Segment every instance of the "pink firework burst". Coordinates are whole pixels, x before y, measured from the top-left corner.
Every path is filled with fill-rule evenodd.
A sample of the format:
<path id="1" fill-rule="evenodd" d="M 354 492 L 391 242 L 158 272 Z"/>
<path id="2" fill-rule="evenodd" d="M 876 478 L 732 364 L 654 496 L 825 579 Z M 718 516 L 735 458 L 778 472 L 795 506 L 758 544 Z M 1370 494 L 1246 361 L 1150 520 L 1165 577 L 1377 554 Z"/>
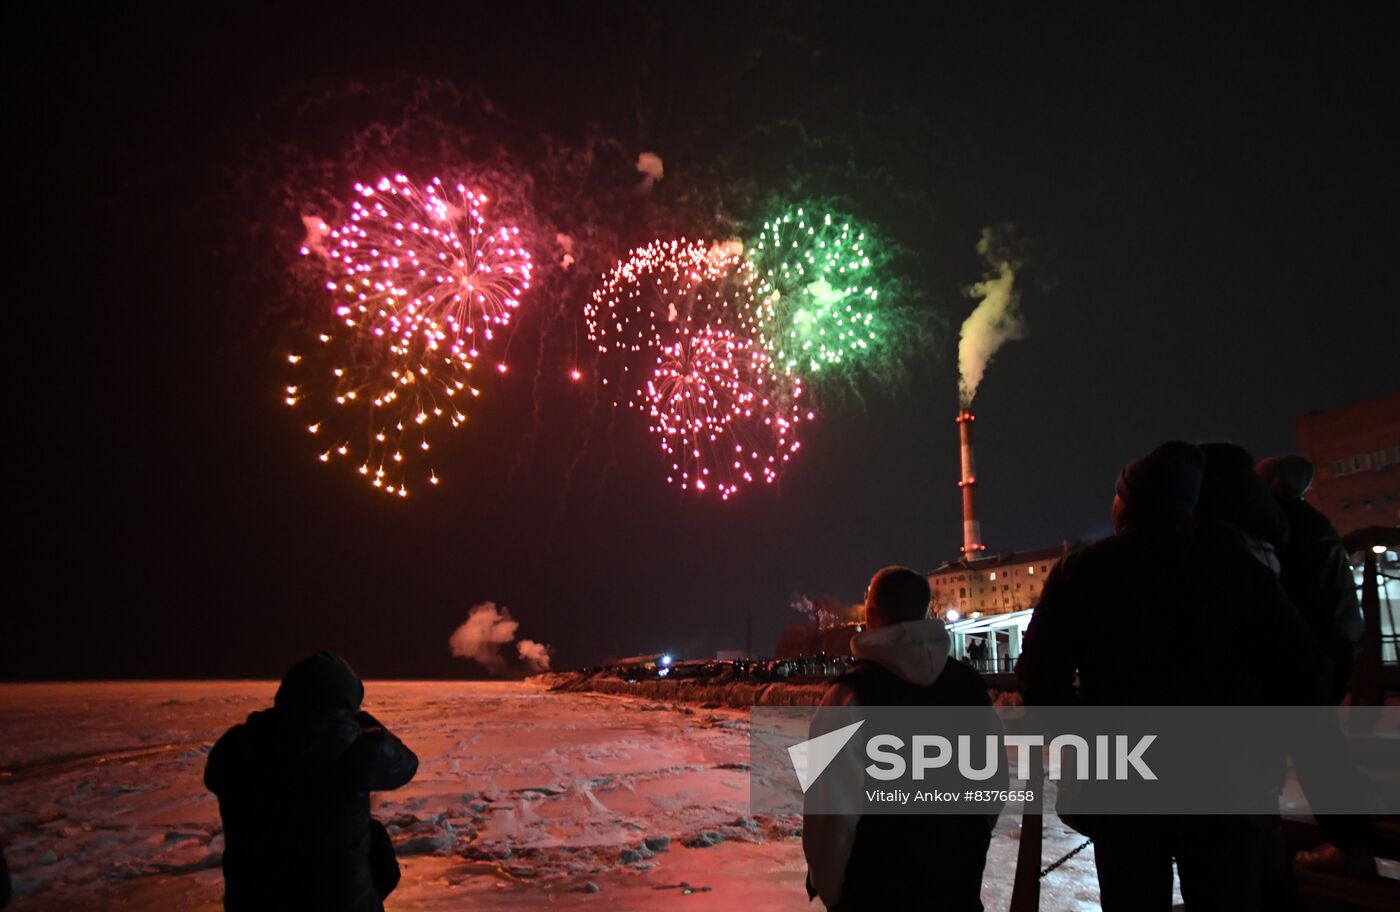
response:
<path id="1" fill-rule="evenodd" d="M 645 391 L 653 431 L 670 461 L 668 480 L 684 489 L 715 493 L 726 501 L 748 483 L 774 483 L 785 465 L 800 449 L 797 426 L 814 415 L 801 409 L 801 380 L 783 375 L 758 343 L 727 329 L 705 326 L 661 347 Z"/>
<path id="2" fill-rule="evenodd" d="M 407 497 L 412 477 L 436 486 L 440 480 L 433 467 L 411 468 L 431 455 L 430 431 L 444 424 L 455 428 L 466 422 L 466 401 L 478 394 L 470 374 L 483 349 L 508 327 L 521 295 L 530 287 L 531 255 L 519 242 L 519 228 L 489 224 L 483 214 L 487 198 L 459 183 L 452 194 L 437 177 L 420 188 L 400 174 L 371 186 L 358 184 L 348 223 L 332 229 L 315 226 L 323 241 L 302 248 L 302 254 L 324 256 L 334 275 L 325 285 L 334 297 L 335 324 L 319 335 L 319 343 L 287 358 L 297 369 L 297 382 L 286 387 L 285 404 L 308 411 L 306 430 L 321 443 L 316 456 L 323 462 L 346 461 L 373 486 L 395 496 Z"/>
<path id="3" fill-rule="evenodd" d="M 400 173 L 371 185 L 357 184 L 349 221 L 329 231 L 325 249 L 338 275 L 326 285 L 340 300 L 335 313 L 347 326 L 405 348 L 412 348 L 414 335 L 433 351 L 441 349 L 465 362 L 477 358 L 484 344 L 509 325 L 521 295 L 530 287 L 531 255 L 519 242 L 519 227 L 489 224 L 484 214 L 487 197 L 458 183 L 451 192 L 438 177 L 419 187 Z"/>
<path id="4" fill-rule="evenodd" d="M 657 240 L 633 250 L 605 276 L 584 309 L 588 339 L 595 344 L 601 357 L 602 382 L 610 388 L 614 403 L 646 408 L 644 388 L 657 351 L 704 326 L 721 326 L 744 332 L 752 323 L 752 271 L 742 256 L 731 248 L 683 239 L 666 241 Z"/>

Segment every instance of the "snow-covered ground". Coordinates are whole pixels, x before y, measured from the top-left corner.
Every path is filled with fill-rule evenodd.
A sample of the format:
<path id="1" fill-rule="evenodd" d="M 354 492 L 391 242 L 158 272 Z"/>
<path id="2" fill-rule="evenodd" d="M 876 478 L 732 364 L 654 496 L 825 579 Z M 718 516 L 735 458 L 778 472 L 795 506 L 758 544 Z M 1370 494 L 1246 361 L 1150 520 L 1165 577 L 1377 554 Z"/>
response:
<path id="1" fill-rule="evenodd" d="M 579 908 L 618 910 L 811 910 L 805 895 L 799 819 L 749 817 L 747 713 L 587 693 L 553 694 L 527 683 L 367 682 L 366 706 L 418 752 L 421 770 L 409 787 L 375 797 L 375 815 L 390 825 L 403 867 L 403 882 L 387 904 L 389 910 Z M 0 834 L 19 894 L 14 909 L 219 909 L 221 893 L 219 811 L 200 781 L 207 749 L 226 727 L 271 702 L 273 681 L 0 685 Z M 1098 907 L 1091 847 L 1043 880 L 1042 909 L 1090 910 Z M 988 860 L 984 899 L 989 910 L 1006 909 L 1017 848 L 1017 819 L 1003 819 Z M 1046 823 L 1044 856 L 1048 862 L 1081 843 L 1052 817 Z"/>

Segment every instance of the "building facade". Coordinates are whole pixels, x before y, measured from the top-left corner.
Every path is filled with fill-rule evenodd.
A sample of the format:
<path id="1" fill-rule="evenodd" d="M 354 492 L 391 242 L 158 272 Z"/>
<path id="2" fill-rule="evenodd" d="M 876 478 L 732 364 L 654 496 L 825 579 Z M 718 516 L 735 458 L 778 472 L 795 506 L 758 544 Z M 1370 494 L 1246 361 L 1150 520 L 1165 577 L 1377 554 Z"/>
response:
<path id="1" fill-rule="evenodd" d="M 1068 548 L 1063 546 L 1020 552 L 1009 552 L 945 563 L 927 575 L 933 597 L 933 614 L 946 620 L 973 619 L 987 615 L 1009 613 L 1035 607 L 1048 572 Z"/>
<path id="2" fill-rule="evenodd" d="M 1316 466 L 1314 485 L 1307 496 L 1308 501 L 1325 514 L 1343 535 L 1359 528 L 1382 525 L 1400 525 L 1400 390 L 1333 410 L 1311 412 L 1296 418 L 1296 430 L 1301 454 Z"/>
<path id="3" fill-rule="evenodd" d="M 1020 552 L 1009 552 L 945 563 L 927 575 L 932 595 L 931 614 L 945 621 L 951 640 L 951 652 L 954 658 L 971 662 L 979 671 L 1004 674 L 1012 672 L 1034 607 L 1038 602 L 1046 579 L 1057 561 L 1074 545 L 1066 541 L 1061 546 Z"/>

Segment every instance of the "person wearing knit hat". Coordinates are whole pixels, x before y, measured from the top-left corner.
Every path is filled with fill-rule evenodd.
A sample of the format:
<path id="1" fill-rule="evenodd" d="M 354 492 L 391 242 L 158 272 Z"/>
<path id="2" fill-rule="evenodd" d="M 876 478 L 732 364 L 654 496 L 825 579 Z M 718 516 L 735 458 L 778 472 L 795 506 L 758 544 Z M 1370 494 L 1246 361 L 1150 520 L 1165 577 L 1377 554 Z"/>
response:
<path id="1" fill-rule="evenodd" d="M 1304 499 L 1314 476 L 1313 464 L 1299 455 L 1266 458 L 1258 463 L 1255 472 L 1282 512 L 1289 529 L 1288 540 L 1278 550 L 1282 586 L 1318 640 L 1332 664 L 1331 702 L 1340 702 L 1346 690 L 1363 626 L 1350 559 L 1337 531 L 1328 518 Z"/>
<path id="2" fill-rule="evenodd" d="M 343 658 L 324 651 L 296 663 L 284 676 L 271 709 L 256 712 L 224 734 L 211 749 L 204 773 L 205 786 L 218 797 L 226 845 L 222 860 L 226 910 L 313 909 L 340 912 L 382 912 L 382 900 L 398 882 L 399 870 L 387 832 L 371 815 L 369 792 L 396 789 L 411 780 L 417 769 L 417 756 L 362 707 L 364 685 Z"/>
<path id="3" fill-rule="evenodd" d="M 1196 445 L 1178 441 L 1169 441 L 1126 465 L 1116 480 L 1113 512 L 1115 529 L 1136 521 L 1189 519 L 1196 507 L 1202 483 L 1205 461 L 1204 455 Z"/>
<path id="4" fill-rule="evenodd" d="M 1192 444 L 1172 440 L 1127 464 L 1116 480 L 1113 511 L 1115 535 L 1068 553 L 1049 574 L 1027 630 L 1016 670 L 1021 695 L 1026 705 L 1291 705 L 1312 699 L 1320 661 L 1314 641 L 1272 573 L 1248 552 L 1241 533 L 1227 523 L 1195 518 L 1209 471 L 1207 454 Z M 1283 851 L 1271 851 L 1278 824 L 1271 817 L 1071 817 L 1066 821 L 1094 840 L 1102 909 L 1109 912 L 1170 906 L 1174 863 L 1188 908 L 1262 909 L 1265 880 L 1279 880 L 1268 872 L 1287 869 Z M 1282 749 L 1261 743 L 1259 761 L 1283 768 Z M 1273 800 L 1274 792 L 1261 785 L 1260 801 Z M 1230 655 L 1222 655 L 1220 642 L 1233 644 Z"/>
<path id="5" fill-rule="evenodd" d="M 1253 456 L 1243 447 L 1226 441 L 1201 444 L 1200 449 L 1205 457 L 1205 469 L 1195 515 L 1202 519 L 1227 523 L 1235 528 L 1256 558 L 1277 574 L 1281 571 L 1277 551 L 1287 544 L 1289 533 L 1288 519 L 1255 471 Z"/>
<path id="6" fill-rule="evenodd" d="M 1277 551 L 1281 567 L 1280 583 L 1316 638 L 1331 665 L 1326 702 L 1338 703 L 1345 697 L 1364 626 L 1349 557 L 1338 532 L 1325 515 L 1303 499 L 1314 478 L 1314 466 L 1298 454 L 1261 459 L 1256 466 L 1256 473 L 1282 509 L 1289 525 L 1289 541 Z M 1294 860 L 1294 866 L 1353 876 L 1376 877 L 1373 821 L 1366 815 L 1315 815 L 1327 843 L 1299 853 Z M 1318 760 L 1319 753 L 1345 756 L 1347 746 L 1337 730 L 1329 726 L 1327 730 L 1304 733 L 1294 747 L 1293 759 L 1300 786 L 1309 799 L 1344 790 L 1365 790 L 1366 782 L 1345 759 L 1325 764 Z"/>

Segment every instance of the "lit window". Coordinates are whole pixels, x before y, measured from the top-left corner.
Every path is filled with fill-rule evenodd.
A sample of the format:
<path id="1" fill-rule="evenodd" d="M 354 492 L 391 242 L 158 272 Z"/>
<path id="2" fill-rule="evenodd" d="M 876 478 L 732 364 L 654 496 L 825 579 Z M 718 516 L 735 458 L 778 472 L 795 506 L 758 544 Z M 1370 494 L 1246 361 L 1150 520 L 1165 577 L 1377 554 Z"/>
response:
<path id="1" fill-rule="evenodd" d="M 997 578 L 997 573 L 995 572 L 991 572 L 989 579 L 994 582 Z"/>
<path id="2" fill-rule="evenodd" d="M 1032 565 L 1027 570 L 1028 575 L 1034 575 L 1036 568 Z"/>

